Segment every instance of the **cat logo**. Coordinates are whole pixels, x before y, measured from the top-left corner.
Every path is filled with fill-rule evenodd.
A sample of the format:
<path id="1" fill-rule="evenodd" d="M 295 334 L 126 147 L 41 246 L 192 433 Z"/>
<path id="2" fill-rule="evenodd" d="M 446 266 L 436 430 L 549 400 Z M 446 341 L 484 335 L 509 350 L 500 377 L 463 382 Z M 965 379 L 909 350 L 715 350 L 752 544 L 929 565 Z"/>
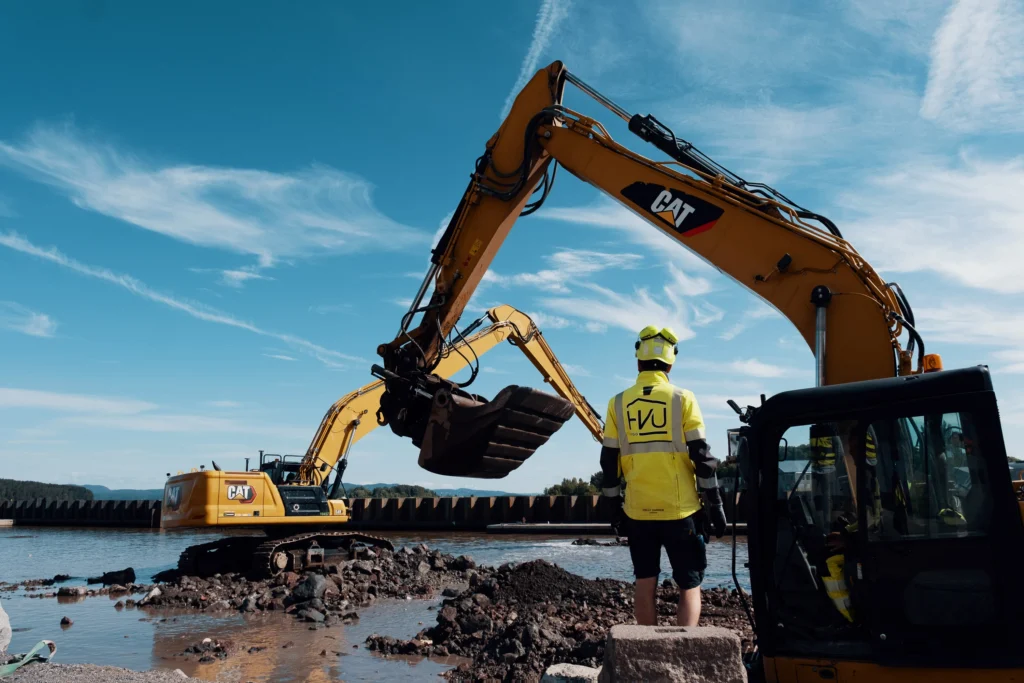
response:
<path id="1" fill-rule="evenodd" d="M 725 211 L 721 208 L 699 198 L 674 189 L 651 183 L 635 182 L 622 190 L 622 195 L 647 214 L 656 218 L 655 222 L 668 227 L 680 234 L 689 237 L 708 231 L 712 228 Z"/>
<path id="2" fill-rule="evenodd" d="M 181 504 L 181 484 L 176 484 L 167 487 L 165 497 L 164 506 L 170 511 L 177 511 Z"/>
<path id="3" fill-rule="evenodd" d="M 663 435 L 667 435 L 667 406 L 665 402 L 648 398 L 637 398 L 625 407 L 625 416 L 627 431 L 634 436 L 645 437 Z"/>
<path id="4" fill-rule="evenodd" d="M 229 483 L 227 490 L 227 499 L 236 501 L 243 504 L 250 504 L 256 499 L 256 492 L 254 488 L 246 483 Z"/>

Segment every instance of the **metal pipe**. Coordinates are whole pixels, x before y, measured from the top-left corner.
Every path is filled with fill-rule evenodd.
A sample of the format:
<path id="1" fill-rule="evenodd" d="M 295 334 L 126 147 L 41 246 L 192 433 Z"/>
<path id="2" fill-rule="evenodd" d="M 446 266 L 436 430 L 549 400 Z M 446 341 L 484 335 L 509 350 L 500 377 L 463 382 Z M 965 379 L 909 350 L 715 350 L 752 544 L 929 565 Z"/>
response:
<path id="1" fill-rule="evenodd" d="M 833 295 L 827 286 L 819 285 L 812 290 L 811 302 L 816 308 L 815 341 L 816 387 L 824 386 L 826 382 L 826 359 L 827 355 L 826 346 L 827 309 Z"/>
<path id="2" fill-rule="evenodd" d="M 420 307 L 420 304 L 425 294 L 427 289 L 438 271 L 439 265 L 435 263 L 431 263 L 430 269 L 423 280 L 417 293 L 413 300 L 407 313 L 403 318 L 403 323 L 399 331 L 399 335 L 406 332 L 414 316 L 413 311 Z"/>
<path id="3" fill-rule="evenodd" d="M 581 80 L 570 72 L 566 71 L 566 80 L 571 83 L 606 107 L 618 116 L 628 123 L 633 116 L 624 109 Z"/>

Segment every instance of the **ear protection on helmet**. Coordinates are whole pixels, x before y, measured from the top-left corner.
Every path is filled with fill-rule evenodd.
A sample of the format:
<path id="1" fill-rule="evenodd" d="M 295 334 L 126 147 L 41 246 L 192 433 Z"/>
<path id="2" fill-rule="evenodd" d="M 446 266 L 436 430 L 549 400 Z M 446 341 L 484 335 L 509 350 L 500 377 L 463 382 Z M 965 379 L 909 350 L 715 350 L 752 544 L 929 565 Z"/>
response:
<path id="1" fill-rule="evenodd" d="M 678 338 L 670 328 L 666 327 L 659 330 L 653 326 L 649 326 L 640 331 L 639 337 L 634 346 L 635 350 L 639 350 L 640 346 L 643 341 L 657 337 L 661 337 L 673 345 L 673 353 L 678 355 Z"/>

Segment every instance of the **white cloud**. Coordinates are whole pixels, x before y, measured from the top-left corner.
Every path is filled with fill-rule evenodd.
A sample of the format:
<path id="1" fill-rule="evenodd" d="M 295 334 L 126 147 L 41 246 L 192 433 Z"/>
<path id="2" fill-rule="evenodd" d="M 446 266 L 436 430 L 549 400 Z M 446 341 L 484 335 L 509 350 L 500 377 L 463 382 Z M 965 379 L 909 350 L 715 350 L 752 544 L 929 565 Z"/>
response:
<path id="1" fill-rule="evenodd" d="M 0 141 L 0 162 L 67 193 L 76 205 L 191 244 L 253 255 L 265 267 L 282 258 L 372 249 L 391 250 L 410 244 L 425 243 L 428 235 L 389 219 L 373 206 L 371 185 L 358 176 L 324 166 L 291 173 L 275 173 L 259 170 L 188 165 L 161 165 L 144 161 L 111 145 L 86 141 L 72 127 L 55 127 L 35 126 L 21 143 Z"/>
<path id="2" fill-rule="evenodd" d="M 202 273 L 214 272 L 220 274 L 220 283 L 226 286 L 238 289 L 243 287 L 245 283 L 251 280 L 274 280 L 274 278 L 261 274 L 256 266 L 247 266 L 237 269 L 219 269 L 197 268 L 190 268 L 191 272 Z"/>
<path id="3" fill-rule="evenodd" d="M 927 85 L 920 111 L 924 118 L 937 121 L 957 130 L 967 131 L 990 129 L 1022 131 L 1024 127 L 1021 112 L 1024 108 L 1024 24 L 1024 8 L 1018 0 L 957 0 L 949 10 L 935 35 Z"/>
<path id="4" fill-rule="evenodd" d="M 746 324 L 742 322 L 738 322 L 719 334 L 719 338 L 726 341 L 730 341 L 738 336 L 743 331 L 746 329 Z"/>
<path id="5" fill-rule="evenodd" d="M 957 165 L 941 158 L 918 159 L 867 178 L 862 186 L 842 193 L 837 202 L 857 218 L 844 223 L 844 233 L 879 271 L 896 272 L 934 271 L 965 285 L 1005 293 L 1024 292 L 1024 279 L 1019 277 L 1020 257 L 1024 248 L 1024 157 L 995 161 L 964 153 Z"/>
<path id="6" fill-rule="evenodd" d="M 266 354 L 261 354 L 265 357 L 285 361 L 296 361 L 297 359 L 293 357 L 281 354 L 268 354 L 264 353 Z"/>
<path id="7" fill-rule="evenodd" d="M 507 370 L 496 368 L 489 366 L 485 366 L 481 368 L 481 373 L 491 374 L 504 375 L 511 374 Z"/>
<path id="8" fill-rule="evenodd" d="M 570 376 L 571 378 L 584 377 L 591 377 L 593 376 L 590 370 L 586 367 L 574 364 L 565 363 L 561 363 L 562 366 Z"/>
<path id="9" fill-rule="evenodd" d="M 572 326 L 574 323 L 566 318 L 545 313 L 539 312 L 532 312 L 527 314 L 542 331 L 554 329 L 564 329 Z"/>
<path id="10" fill-rule="evenodd" d="M 185 313 L 197 319 L 245 330 L 261 336 L 273 338 L 286 343 L 316 358 L 329 367 L 343 367 L 342 361 L 366 362 L 364 359 L 340 353 L 323 347 L 293 335 L 267 331 L 253 324 L 201 304 L 183 300 L 155 291 L 134 277 L 116 273 L 105 268 L 90 266 L 72 259 L 53 247 L 47 248 L 38 247 L 16 233 L 0 234 L 0 245 L 46 260 L 81 274 L 119 286 L 140 297 L 156 302 Z"/>
<path id="11" fill-rule="evenodd" d="M 576 207 L 554 207 L 541 210 L 537 215 L 541 218 L 612 230 L 618 230 L 631 242 L 647 247 L 653 252 L 692 270 L 708 273 L 715 268 L 699 256 L 624 206 L 608 199 L 602 199 L 594 204 Z"/>
<path id="12" fill-rule="evenodd" d="M 229 400 L 215 400 L 213 401 L 208 401 L 207 404 L 212 407 L 226 409 L 234 408 L 238 408 L 242 406 L 242 404 L 238 402 Z"/>
<path id="13" fill-rule="evenodd" d="M 571 284 L 581 279 L 609 269 L 633 269 L 639 266 L 643 260 L 640 255 L 627 253 L 607 253 L 587 250 L 569 249 L 561 249 L 546 258 L 551 268 L 532 273 L 522 273 L 510 275 L 501 275 L 491 270 L 486 271 L 481 284 L 496 284 L 502 286 L 531 286 L 553 293 L 569 293 Z M 687 278 L 680 272 L 680 277 Z"/>
<path id="14" fill-rule="evenodd" d="M 345 310 L 349 310 L 352 308 L 352 304 L 345 303 L 343 304 L 324 304 L 311 306 L 308 308 L 309 312 L 321 315 L 326 315 L 334 313 L 339 313 Z"/>
<path id="15" fill-rule="evenodd" d="M 308 429 L 297 427 L 247 424 L 231 419 L 188 414 L 154 414 L 122 415 L 86 414 L 59 418 L 53 422 L 58 427 L 62 426 L 78 428 L 82 427 L 158 433 L 240 433 L 269 436 L 291 440 L 301 440 L 309 437 Z"/>
<path id="16" fill-rule="evenodd" d="M 997 347 L 989 351 L 983 351 L 979 356 L 989 355 L 997 362 L 995 370 L 1000 373 L 1024 374 L 1024 314 L 1020 313 L 1020 303 L 1005 302 L 1002 308 L 966 303 L 946 303 L 939 307 L 919 307 L 915 312 L 917 327 L 925 341 L 927 351 L 937 351 L 932 342 L 989 347 Z M 981 363 L 984 357 L 974 359 Z"/>
<path id="17" fill-rule="evenodd" d="M 655 321 L 672 328 L 681 341 L 696 336 L 690 326 L 690 310 L 680 295 L 669 286 L 665 286 L 660 297 L 652 296 L 646 288 L 636 288 L 632 295 L 619 293 L 592 283 L 582 283 L 581 287 L 590 290 L 591 296 L 572 296 L 547 298 L 541 301 L 542 306 L 561 315 L 600 325 L 609 325 L 628 330 L 634 334 Z"/>
<path id="18" fill-rule="evenodd" d="M 507 97 L 500 115 L 503 120 L 507 116 L 516 97 L 537 70 L 541 56 L 549 44 L 559 25 L 568 16 L 571 0 L 543 0 L 537 16 L 534 30 L 529 48 L 521 65 L 518 77 Z"/>
<path id="19" fill-rule="evenodd" d="M 805 373 L 796 369 L 763 362 L 755 358 L 739 359 L 727 362 L 719 362 L 704 360 L 681 360 L 677 362 L 680 367 L 714 373 L 728 373 L 732 375 L 737 375 L 762 379 L 771 379 L 797 376 Z"/>
<path id="20" fill-rule="evenodd" d="M 155 409 L 157 405 L 144 401 L 89 395 L 60 393 L 36 390 L 0 387 L 0 408 L 29 408 L 68 412 L 129 415 Z"/>
<path id="21" fill-rule="evenodd" d="M 53 337 L 59 324 L 47 314 L 39 313 L 17 303 L 8 301 L 0 301 L 0 328 L 7 329 L 31 336 L 40 337 Z"/>

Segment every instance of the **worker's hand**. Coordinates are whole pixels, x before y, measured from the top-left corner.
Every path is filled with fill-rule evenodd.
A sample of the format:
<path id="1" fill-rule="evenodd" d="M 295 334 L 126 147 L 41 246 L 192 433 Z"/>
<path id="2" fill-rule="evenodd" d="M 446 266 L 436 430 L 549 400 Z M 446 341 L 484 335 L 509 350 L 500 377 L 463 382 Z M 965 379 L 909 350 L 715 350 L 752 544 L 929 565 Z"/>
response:
<path id="1" fill-rule="evenodd" d="M 716 538 L 722 538 L 725 534 L 727 522 L 724 506 L 720 493 L 718 489 L 710 489 L 703 492 L 707 509 L 708 520 L 712 527 Z"/>
<path id="2" fill-rule="evenodd" d="M 616 506 L 611 524 L 613 532 L 615 533 L 616 537 L 628 537 L 628 516 L 625 514 L 623 505 L 620 503 Z"/>

